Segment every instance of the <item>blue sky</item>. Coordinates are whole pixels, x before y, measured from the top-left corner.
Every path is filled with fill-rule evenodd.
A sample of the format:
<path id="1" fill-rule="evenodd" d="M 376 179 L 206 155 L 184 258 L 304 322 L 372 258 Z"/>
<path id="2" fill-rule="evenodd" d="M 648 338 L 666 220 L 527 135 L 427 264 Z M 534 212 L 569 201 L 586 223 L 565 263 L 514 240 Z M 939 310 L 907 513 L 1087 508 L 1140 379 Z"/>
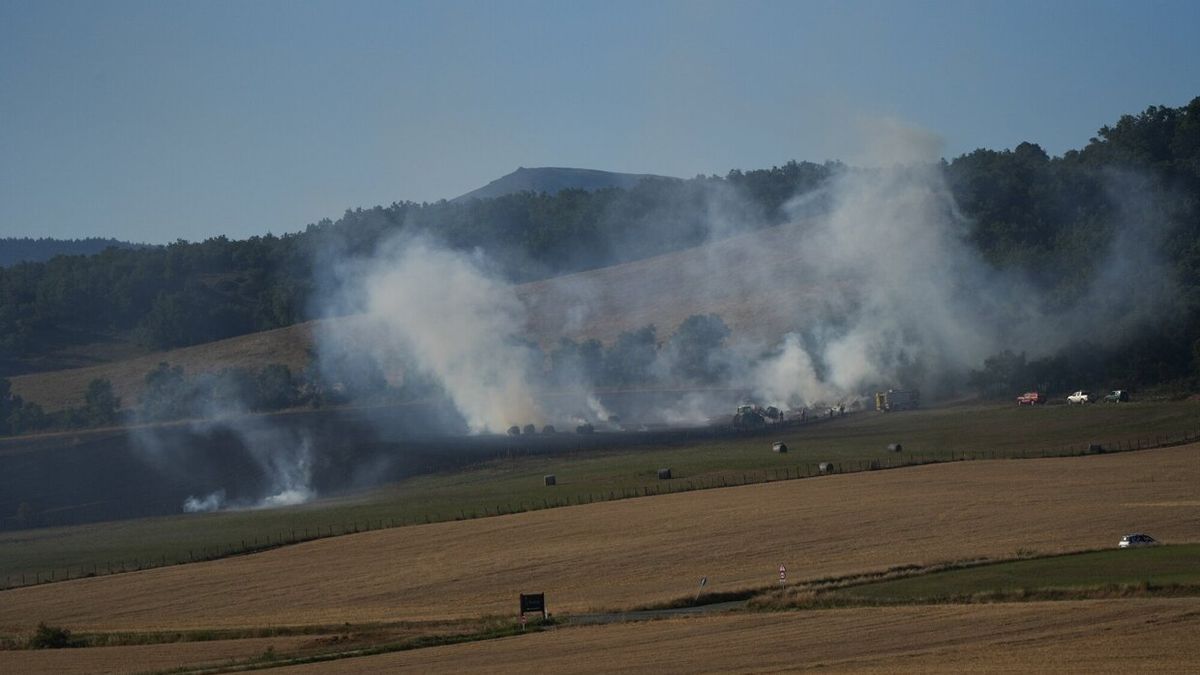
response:
<path id="1" fill-rule="evenodd" d="M 969 2 L 303 2 L 123 2 L 0 1 L 0 236 L 108 236 L 148 242 L 293 231 L 352 207 L 454 197 L 521 166 L 568 166 L 683 176 L 768 167 L 790 160 L 852 159 L 862 150 L 861 121 L 891 117 L 941 136 L 946 158 L 980 147 L 1006 148 L 1029 139 L 1055 154 L 1084 145 L 1100 126 L 1153 104 L 1180 106 L 1200 94 L 1200 2 Z"/>

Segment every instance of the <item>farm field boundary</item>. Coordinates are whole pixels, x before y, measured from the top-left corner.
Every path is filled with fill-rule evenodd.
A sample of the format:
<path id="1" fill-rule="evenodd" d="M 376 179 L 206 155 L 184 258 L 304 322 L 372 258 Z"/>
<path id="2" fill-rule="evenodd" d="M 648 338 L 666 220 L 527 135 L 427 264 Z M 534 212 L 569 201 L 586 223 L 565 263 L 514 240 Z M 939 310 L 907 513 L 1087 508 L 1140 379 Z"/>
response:
<path id="1" fill-rule="evenodd" d="M 1200 471 L 1195 445 L 1133 453 L 1029 461 L 953 462 L 895 471 L 867 472 L 659 496 L 652 500 L 621 500 L 480 519 L 381 530 L 305 543 L 253 555 L 10 590 L 0 605 L 0 632 L 27 629 L 38 620 L 83 631 L 173 630 L 407 620 L 428 621 L 511 613 L 518 593 L 544 592 L 555 615 L 617 610 L 666 602 L 696 591 L 699 578 L 708 578 L 705 593 L 728 593 L 760 588 L 776 579 L 779 565 L 786 562 L 793 582 L 956 560 L 1050 554 L 1109 547 L 1125 532 L 1142 529 L 1167 542 L 1200 542 L 1193 504 Z M 242 588 L 235 597 L 213 594 L 213 588 Z"/>

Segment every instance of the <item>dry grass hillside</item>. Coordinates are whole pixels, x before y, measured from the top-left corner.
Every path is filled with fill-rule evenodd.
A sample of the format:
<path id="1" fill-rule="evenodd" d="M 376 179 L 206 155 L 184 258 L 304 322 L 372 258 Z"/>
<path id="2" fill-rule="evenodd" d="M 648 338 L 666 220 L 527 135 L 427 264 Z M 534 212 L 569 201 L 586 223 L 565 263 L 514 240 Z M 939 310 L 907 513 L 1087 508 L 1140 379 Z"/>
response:
<path id="1" fill-rule="evenodd" d="M 530 311 L 527 325 L 529 337 L 549 347 L 561 336 L 610 342 L 622 332 L 654 323 L 661 338 L 669 335 L 688 315 L 719 313 L 735 333 L 748 338 L 773 339 L 797 327 L 794 318 L 821 305 L 821 289 L 805 282 L 798 263 L 796 245 L 778 246 L 778 242 L 797 235 L 786 226 L 724 240 L 709 245 L 606 268 L 522 285 L 516 289 Z M 145 374 L 162 361 L 183 366 L 188 373 L 212 371 L 231 366 L 258 367 L 276 361 L 297 370 L 307 365 L 319 321 L 88 367 L 11 377 L 14 392 L 52 411 L 81 403 L 88 382 L 94 378 L 108 378 L 127 406 L 136 404 Z"/>
<path id="2" fill-rule="evenodd" d="M 962 462 L 592 504 L 482 519 L 376 531 L 297 545 L 249 556 L 6 591 L 0 609 L 0 631 L 26 630 L 40 620 L 78 630 L 149 630 L 434 619 L 511 613 L 519 592 L 546 592 L 551 612 L 564 613 L 637 606 L 691 595 L 700 576 L 707 576 L 711 592 L 770 586 L 780 563 L 788 564 L 789 579 L 799 580 L 978 557 L 1011 557 L 1019 551 L 1045 553 L 1112 547 L 1125 531 L 1146 531 L 1167 542 L 1200 542 L 1199 444 L 1151 451 L 1072 458 Z"/>
<path id="3" fill-rule="evenodd" d="M 24 398 L 38 403 L 50 412 L 81 404 L 88 384 L 94 378 L 106 378 L 112 382 L 114 390 L 125 406 L 136 405 L 145 375 L 161 362 L 182 366 L 187 373 L 213 372 L 229 367 L 260 368 L 267 363 L 282 363 L 297 371 L 309 363 L 314 321 L 285 328 L 245 335 L 205 344 L 182 348 L 99 365 L 11 377 L 13 391 Z"/>

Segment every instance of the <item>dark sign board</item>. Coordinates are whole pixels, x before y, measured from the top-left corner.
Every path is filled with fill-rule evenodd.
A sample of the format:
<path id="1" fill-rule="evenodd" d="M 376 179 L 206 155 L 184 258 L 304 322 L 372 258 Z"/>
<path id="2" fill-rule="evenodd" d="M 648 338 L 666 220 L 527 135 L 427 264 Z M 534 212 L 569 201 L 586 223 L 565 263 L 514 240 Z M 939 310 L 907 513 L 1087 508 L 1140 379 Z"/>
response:
<path id="1" fill-rule="evenodd" d="M 545 615 L 545 603 L 544 594 L 540 593 L 536 594 L 520 594 L 520 610 L 521 614 L 532 613 L 540 613 Z"/>

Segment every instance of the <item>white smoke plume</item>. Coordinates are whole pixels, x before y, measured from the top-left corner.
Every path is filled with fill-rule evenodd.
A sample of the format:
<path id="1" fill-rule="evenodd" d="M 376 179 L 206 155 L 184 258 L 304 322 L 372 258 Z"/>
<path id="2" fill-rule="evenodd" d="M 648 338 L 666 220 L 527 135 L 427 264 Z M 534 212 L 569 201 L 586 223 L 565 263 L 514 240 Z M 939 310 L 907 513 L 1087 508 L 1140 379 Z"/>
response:
<path id="1" fill-rule="evenodd" d="M 826 215 L 798 222 L 802 235 L 792 239 L 798 262 L 822 291 L 821 311 L 794 319 L 802 326 L 753 369 L 753 386 L 761 398 L 776 404 L 830 403 L 889 386 L 907 386 L 944 392 L 961 384 L 966 374 L 1003 349 L 1033 357 L 1049 356 L 1085 336 L 1102 344 L 1115 344 L 1137 328 L 1165 314 L 1178 300 L 1174 282 L 1156 251 L 1164 219 L 1150 198 L 1118 199 L 1124 221 L 1085 296 L 1068 307 L 1051 307 L 1019 272 L 998 270 L 989 265 L 967 239 L 970 223 L 959 211 L 936 158 L 934 136 L 889 122 L 874 139 L 881 154 L 864 162 L 878 168 L 843 170 L 823 191 L 831 207 Z M 1149 191 L 1133 189 L 1128 194 L 1144 195 Z M 1124 185 L 1137 181 L 1125 175 Z M 801 198 L 806 205 L 814 195 Z"/>
<path id="2" fill-rule="evenodd" d="M 364 313 L 356 329 L 351 322 L 334 321 L 320 337 L 326 354 L 341 351 L 349 341 L 388 373 L 407 366 L 406 379 L 418 374 L 436 382 L 453 402 L 472 432 L 504 431 L 508 426 L 544 423 L 530 379 L 542 366 L 529 346 L 521 342 L 526 321 L 525 309 L 512 286 L 487 273 L 482 258 L 459 254 L 425 240 L 402 237 L 383 246 L 377 255 L 345 278 L 354 280 L 341 289 L 351 303 L 358 303 Z M 353 339 L 353 331 L 366 338 Z"/>
<path id="3" fill-rule="evenodd" d="M 745 391 L 760 403 L 784 408 L 855 403 L 873 390 L 915 386 L 935 396 L 961 389 L 967 374 L 1003 349 L 1034 358 L 1051 355 L 1086 334 L 1114 342 L 1169 309 L 1174 290 L 1169 275 L 1153 275 L 1155 283 L 1124 283 L 1140 272 L 1162 268 L 1153 248 L 1158 228 L 1152 204 L 1125 204 L 1131 226 L 1114 236 L 1111 259 L 1096 266 L 1104 271 L 1070 307 L 1050 305 L 1020 272 L 993 268 L 969 239 L 972 223 L 960 213 L 940 162 L 940 140 L 933 134 L 886 119 L 863 132 L 867 151 L 854 158 L 859 168 L 837 167 L 821 188 L 797 196 L 785 207 L 791 222 L 766 228 L 759 207 L 727 183 L 700 183 L 708 246 L 684 252 L 643 274 L 622 266 L 516 288 L 491 269 L 484 252 L 462 253 L 410 234 L 390 241 L 369 258 L 340 261 L 331 315 L 361 314 L 355 319 L 336 319 L 321 328 L 320 347 L 323 362 L 345 361 L 349 355 L 368 358 L 386 374 L 389 382 L 429 381 L 454 404 L 471 432 L 500 431 L 510 426 L 626 417 L 611 389 L 693 386 L 708 392 L 682 396 L 679 405 L 659 404 L 660 420 L 679 424 L 705 421 Z M 701 357 L 670 342 L 687 314 L 722 314 L 736 329 L 718 352 Z M 602 372 L 566 357 L 550 368 L 531 343 L 537 339 L 549 352 L 563 336 L 581 340 L 597 336 L 606 343 Z M 656 353 L 646 360 L 632 339 L 625 355 L 609 362 L 620 339 L 653 322 L 658 326 Z M 614 250 L 656 242 L 652 222 L 645 229 L 611 243 Z M 689 222 L 696 212 L 661 212 L 664 223 Z M 616 258 L 634 260 L 646 258 L 629 249 Z"/>
<path id="4" fill-rule="evenodd" d="M 202 439 L 230 434 L 236 438 L 240 447 L 258 468 L 265 483 L 262 492 L 256 495 L 243 495 L 230 499 L 223 488 L 202 496 L 190 496 L 181 504 L 184 512 L 206 512 L 220 510 L 266 508 L 304 503 L 316 497 L 316 491 L 312 488 L 314 455 L 308 433 L 298 428 L 285 428 L 275 423 L 268 416 L 249 413 L 249 405 L 235 399 L 214 401 L 207 399 L 195 402 L 183 426 L 191 435 L 190 442 L 203 443 Z M 177 471 L 183 449 L 175 445 L 180 442 L 180 425 L 159 426 L 152 424 L 141 424 L 134 428 L 133 437 L 142 455 L 164 471 Z"/>
<path id="5" fill-rule="evenodd" d="M 226 499 L 224 490 L 220 489 L 202 497 L 189 496 L 183 503 L 183 511 L 189 513 L 203 513 L 217 511 L 224 507 Z"/>

